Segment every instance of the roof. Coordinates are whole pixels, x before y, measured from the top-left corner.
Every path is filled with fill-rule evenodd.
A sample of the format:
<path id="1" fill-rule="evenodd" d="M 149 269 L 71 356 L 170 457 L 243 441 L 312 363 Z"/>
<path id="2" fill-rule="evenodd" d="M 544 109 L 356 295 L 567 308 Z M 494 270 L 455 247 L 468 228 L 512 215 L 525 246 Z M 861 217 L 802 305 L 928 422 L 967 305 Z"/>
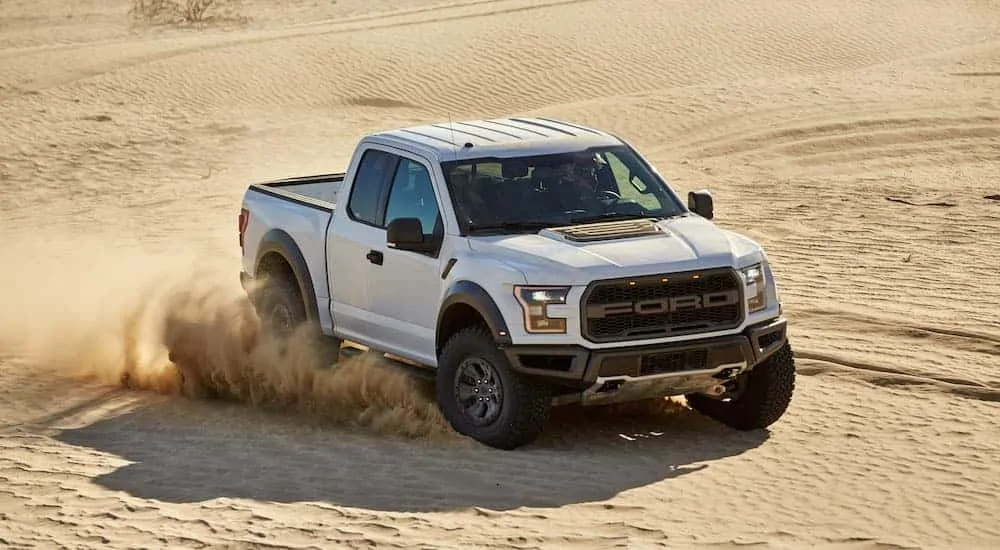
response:
<path id="1" fill-rule="evenodd" d="M 478 157 L 546 154 L 571 151 L 597 146 L 609 146 L 623 144 L 620 139 L 606 132 L 574 123 L 541 117 L 512 117 L 435 123 L 383 131 L 372 136 L 396 142 L 406 148 L 416 146 L 436 155 L 441 161 Z"/>

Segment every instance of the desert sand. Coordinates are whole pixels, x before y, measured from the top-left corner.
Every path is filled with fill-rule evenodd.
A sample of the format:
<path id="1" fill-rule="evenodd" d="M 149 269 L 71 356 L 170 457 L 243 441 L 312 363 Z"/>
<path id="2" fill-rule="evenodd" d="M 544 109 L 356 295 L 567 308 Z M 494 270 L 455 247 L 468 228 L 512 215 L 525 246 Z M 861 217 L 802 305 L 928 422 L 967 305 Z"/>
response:
<path id="1" fill-rule="evenodd" d="M 1000 195 L 1000 4 L 994 0 L 779 1 L 681 0 L 381 0 L 324 2 L 245 0 L 231 19 L 187 26 L 137 23 L 121 0 L 3 0 L 0 14 L 0 547 L 19 548 L 744 548 L 1000 548 L 1000 201 L 986 197 Z M 511 453 L 489 450 L 451 433 L 422 385 L 366 355 L 329 370 L 306 347 L 277 362 L 241 298 L 236 220 L 245 185 L 262 179 L 343 170 L 356 140 L 370 131 L 418 122 L 536 113 L 607 128 L 631 140 L 681 192 L 706 187 L 715 192 L 717 223 L 747 234 L 765 245 L 779 279 L 799 371 L 795 398 L 786 416 L 766 432 L 737 434 L 697 415 L 677 400 L 658 407 L 559 411 L 539 443 Z M 184 348 L 197 368 L 242 402 L 183 393 L 165 347 Z"/>

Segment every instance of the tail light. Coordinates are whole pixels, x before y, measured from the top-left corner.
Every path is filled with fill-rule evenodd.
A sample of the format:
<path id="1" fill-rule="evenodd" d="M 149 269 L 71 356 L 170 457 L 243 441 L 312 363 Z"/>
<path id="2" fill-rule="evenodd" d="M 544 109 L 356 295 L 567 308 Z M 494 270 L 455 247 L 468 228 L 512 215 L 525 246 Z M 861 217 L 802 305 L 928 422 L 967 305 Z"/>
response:
<path id="1" fill-rule="evenodd" d="M 244 249 L 244 237 L 245 231 L 247 227 L 249 219 L 249 212 L 246 208 L 242 208 L 239 215 L 238 224 L 238 230 L 239 244 L 241 251 Z"/>

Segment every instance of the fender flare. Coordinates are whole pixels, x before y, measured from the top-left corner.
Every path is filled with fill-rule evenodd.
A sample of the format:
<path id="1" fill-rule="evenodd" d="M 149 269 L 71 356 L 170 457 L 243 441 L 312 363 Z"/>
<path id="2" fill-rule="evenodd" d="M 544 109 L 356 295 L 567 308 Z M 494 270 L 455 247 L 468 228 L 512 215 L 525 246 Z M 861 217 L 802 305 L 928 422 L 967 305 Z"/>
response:
<path id="1" fill-rule="evenodd" d="M 511 344 L 512 342 L 508 326 L 499 308 L 488 292 L 476 283 L 466 280 L 460 280 L 452 283 L 445 291 L 441 304 L 436 325 L 436 347 L 442 346 L 441 337 L 442 320 L 449 308 L 456 304 L 462 304 L 472 307 L 485 321 L 497 344 L 502 346 Z"/>
<path id="2" fill-rule="evenodd" d="M 304 303 L 307 319 L 313 322 L 318 322 L 318 306 L 314 287 L 307 263 L 294 239 L 286 232 L 280 229 L 271 229 L 262 236 L 256 256 L 254 266 L 254 278 L 258 276 L 262 259 L 268 254 L 273 253 L 280 255 L 291 268 Z"/>

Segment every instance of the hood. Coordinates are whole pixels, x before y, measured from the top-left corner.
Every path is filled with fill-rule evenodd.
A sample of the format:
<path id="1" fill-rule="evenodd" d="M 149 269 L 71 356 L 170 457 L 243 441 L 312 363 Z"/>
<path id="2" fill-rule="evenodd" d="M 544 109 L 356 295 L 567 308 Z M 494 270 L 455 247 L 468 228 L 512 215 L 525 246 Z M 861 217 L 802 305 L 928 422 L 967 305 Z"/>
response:
<path id="1" fill-rule="evenodd" d="M 632 220 L 546 229 L 536 234 L 505 235 L 473 238 L 468 241 L 474 250 L 498 259 L 523 273 L 528 284 L 562 284 L 583 285 L 597 279 L 635 276 L 721 267 L 742 267 L 759 261 L 763 258 L 760 246 L 746 237 L 721 229 L 708 220 L 697 216 L 685 216 L 664 220 Z"/>

